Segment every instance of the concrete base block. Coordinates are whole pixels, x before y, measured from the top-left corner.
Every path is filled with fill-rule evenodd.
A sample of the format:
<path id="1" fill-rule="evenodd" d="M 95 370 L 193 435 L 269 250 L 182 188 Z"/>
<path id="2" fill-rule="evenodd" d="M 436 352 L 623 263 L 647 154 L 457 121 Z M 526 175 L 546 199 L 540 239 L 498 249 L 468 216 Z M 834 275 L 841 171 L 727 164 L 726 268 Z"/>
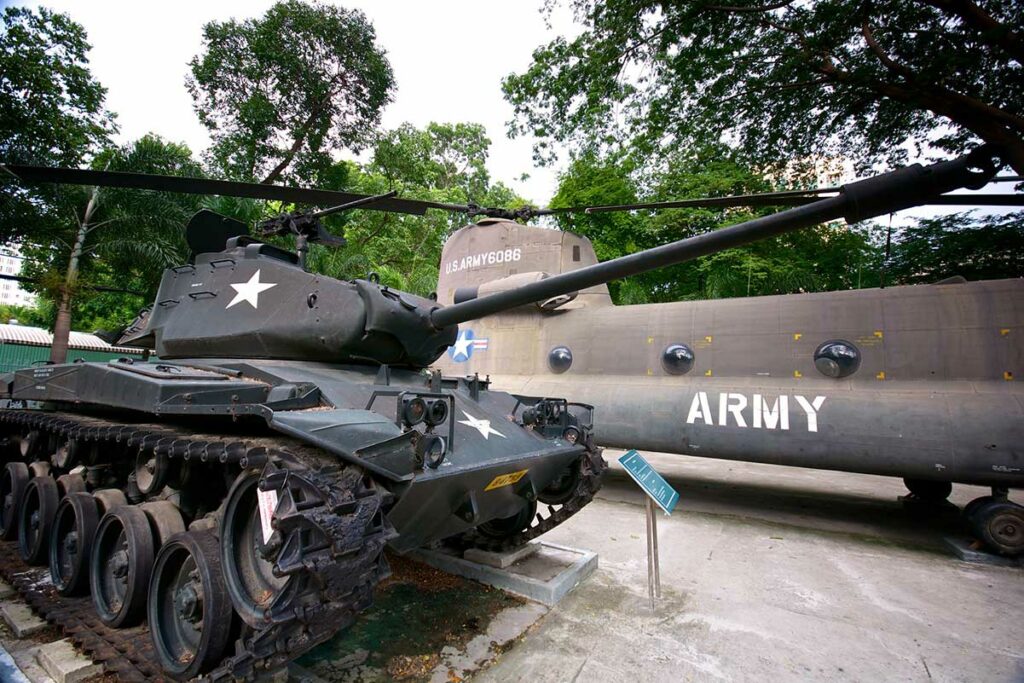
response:
<path id="1" fill-rule="evenodd" d="M 531 542 L 507 552 L 496 552 L 475 548 L 466 549 L 463 554 L 463 558 L 469 561 L 497 568 L 504 569 L 536 553 L 541 545 L 536 542 Z"/>
<path id="2" fill-rule="evenodd" d="M 77 683 L 102 672 L 102 666 L 94 663 L 87 657 L 76 650 L 70 641 L 65 639 L 46 644 L 40 647 L 37 652 L 37 661 L 56 683 Z"/>
<path id="3" fill-rule="evenodd" d="M 533 543 L 539 547 L 526 557 L 504 569 L 477 563 L 443 550 L 416 550 L 411 556 L 438 569 L 505 590 L 549 606 L 555 605 L 577 585 L 597 569 L 598 561 L 596 553 L 540 541 Z"/>
<path id="4" fill-rule="evenodd" d="M 942 540 L 948 549 L 962 561 L 996 566 L 1013 567 L 1024 567 L 1024 558 L 1010 558 L 986 551 L 978 542 L 965 537 L 945 536 Z"/>
<path id="5" fill-rule="evenodd" d="M 36 616 L 26 604 L 12 602 L 5 602 L 0 605 L 0 615 L 18 638 L 23 638 L 34 634 L 46 628 L 47 624 L 44 620 Z"/>
<path id="6" fill-rule="evenodd" d="M 16 595 L 16 590 L 6 582 L 0 580 L 0 600 L 5 600 L 15 595 Z"/>

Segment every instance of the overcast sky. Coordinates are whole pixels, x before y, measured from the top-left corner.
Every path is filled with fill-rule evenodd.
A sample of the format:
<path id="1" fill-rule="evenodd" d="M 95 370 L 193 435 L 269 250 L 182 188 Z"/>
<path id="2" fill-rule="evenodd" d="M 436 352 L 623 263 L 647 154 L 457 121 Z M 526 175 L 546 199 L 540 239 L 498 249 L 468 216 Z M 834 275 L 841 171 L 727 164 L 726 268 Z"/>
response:
<path id="1" fill-rule="evenodd" d="M 485 125 L 492 143 L 488 165 L 492 178 L 504 182 L 537 205 L 546 204 L 556 189 L 558 168 L 534 168 L 529 138 L 507 139 L 505 131 L 513 109 L 502 97 L 500 82 L 508 73 L 521 72 L 529 66 L 533 49 L 556 36 L 576 33 L 568 10 L 561 8 L 551 17 L 549 30 L 540 11 L 542 0 L 497 1 L 493 0 L 344 0 L 338 4 L 363 10 L 375 26 L 379 43 L 387 52 L 398 84 L 394 102 L 385 109 L 382 125 L 391 129 L 406 121 L 421 127 L 430 122 L 475 122 Z M 68 14 L 85 27 L 91 44 L 90 61 L 94 76 L 108 89 L 107 106 L 118 115 L 121 142 L 131 141 L 149 132 L 187 143 L 195 153 L 204 150 L 210 140 L 193 111 L 191 98 L 184 86 L 189 60 L 200 52 L 202 26 L 209 21 L 262 16 L 274 0 L 175 0 L 160 2 L 137 0 L 49 0 L 43 5 Z M 922 208 L 901 214 L 898 219 L 962 210 L 967 207 Z M 1008 192 L 1012 187 L 1004 183 L 985 191 Z M 15 0 L 17 4 L 36 5 L 40 3 Z M 518 180 L 524 172 L 530 179 Z"/>
<path id="2" fill-rule="evenodd" d="M 386 50 L 397 80 L 396 100 L 384 110 L 383 125 L 389 129 L 408 121 L 420 127 L 430 122 L 476 122 L 485 125 L 492 143 L 488 167 L 494 180 L 501 180 L 535 203 L 547 203 L 556 188 L 556 170 L 533 167 L 530 139 L 508 140 L 504 126 L 511 117 L 512 107 L 501 97 L 500 78 L 528 67 L 533 49 L 560 33 L 572 32 L 572 23 L 567 11 L 555 15 L 549 31 L 540 10 L 541 0 L 492 1 L 484 0 L 447 0 L 434 2 L 407 0 L 346 0 L 337 4 L 363 10 L 376 28 L 378 43 Z M 189 60 L 201 51 L 202 26 L 209 21 L 262 16 L 274 0 L 174 0 L 166 3 L 123 0 L 49 0 L 45 3 L 19 1 L 15 4 L 45 6 L 68 14 L 86 29 L 92 49 L 89 55 L 93 75 L 108 89 L 107 108 L 117 113 L 122 143 L 153 131 L 165 138 L 186 143 L 197 153 L 210 141 L 194 112 L 191 98 L 184 85 Z M 519 179 L 524 172 L 531 177 L 523 183 Z"/>

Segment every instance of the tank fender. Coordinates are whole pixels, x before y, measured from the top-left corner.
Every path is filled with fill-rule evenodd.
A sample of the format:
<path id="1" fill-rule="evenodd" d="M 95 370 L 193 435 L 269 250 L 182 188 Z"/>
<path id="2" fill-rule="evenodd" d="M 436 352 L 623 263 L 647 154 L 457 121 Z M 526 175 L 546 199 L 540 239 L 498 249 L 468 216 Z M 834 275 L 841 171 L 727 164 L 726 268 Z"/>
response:
<path id="1" fill-rule="evenodd" d="M 394 421 L 372 411 L 351 409 L 318 409 L 301 411 L 274 411 L 268 419 L 268 424 L 273 429 L 330 452 L 347 462 L 361 466 L 392 481 L 404 481 L 412 478 L 415 454 L 413 434 L 409 432 L 403 433 Z"/>

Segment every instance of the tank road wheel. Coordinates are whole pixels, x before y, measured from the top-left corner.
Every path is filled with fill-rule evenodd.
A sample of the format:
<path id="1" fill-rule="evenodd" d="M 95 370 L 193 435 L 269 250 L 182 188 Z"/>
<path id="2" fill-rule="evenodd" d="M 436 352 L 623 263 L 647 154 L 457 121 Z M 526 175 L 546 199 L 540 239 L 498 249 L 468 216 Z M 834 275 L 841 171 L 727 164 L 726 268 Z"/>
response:
<path id="1" fill-rule="evenodd" d="M 87 489 L 85 479 L 79 474 L 65 474 L 60 476 L 56 480 L 59 494 L 62 499 L 71 493 L 86 492 Z"/>
<path id="2" fill-rule="evenodd" d="M 20 437 L 18 441 L 20 453 L 23 459 L 30 460 L 39 454 L 44 439 L 42 433 L 36 430 L 32 430 Z"/>
<path id="3" fill-rule="evenodd" d="M 23 560 L 30 565 L 44 565 L 48 556 L 50 531 L 59 501 L 59 495 L 56 483 L 50 476 L 33 478 L 26 487 L 22 501 L 18 527 L 19 552 Z"/>
<path id="4" fill-rule="evenodd" d="M 63 595 L 68 596 L 84 593 L 88 585 L 90 552 L 99 520 L 99 508 L 94 497 L 85 492 L 71 492 L 58 505 L 50 537 L 49 558 L 50 575 L 56 590 Z"/>
<path id="5" fill-rule="evenodd" d="M 149 589 L 147 616 L 157 658 L 164 671 L 175 680 L 188 680 L 213 668 L 220 660 L 231 637 L 232 604 L 228 595 L 221 564 L 220 548 L 214 534 L 190 532 L 174 536 L 161 549 L 157 556 Z"/>
<path id="6" fill-rule="evenodd" d="M 154 559 L 154 545 L 153 536 L 148 519 L 143 511 L 133 506 L 119 505 L 108 511 L 99 523 L 91 552 L 89 577 L 93 603 L 101 620 L 107 625 L 115 628 L 132 625 L 140 621 L 145 612 L 145 602 L 148 583 Z"/>
<path id="7" fill-rule="evenodd" d="M 946 500 L 952 491 L 952 483 L 947 481 L 925 480 L 904 478 L 904 484 L 911 494 L 921 501 L 933 504 L 939 504 Z"/>
<path id="8" fill-rule="evenodd" d="M 150 523 L 154 536 L 155 549 L 158 549 L 171 538 L 177 534 L 185 532 L 186 528 L 181 513 L 175 504 L 166 500 L 146 502 L 139 506 L 146 515 Z"/>
<path id="9" fill-rule="evenodd" d="M 519 532 L 529 527 L 537 513 L 537 503 L 532 501 L 522 507 L 519 512 L 509 517 L 494 519 L 480 525 L 476 529 L 482 535 L 493 540 L 502 540 Z"/>
<path id="10" fill-rule="evenodd" d="M 296 595 L 297 582 L 291 576 L 279 577 L 274 575 L 271 557 L 279 549 L 268 546 L 264 540 L 258 503 L 258 484 L 261 476 L 256 473 L 239 475 L 228 495 L 221 527 L 221 544 L 224 576 L 228 592 L 236 610 L 245 623 L 255 628 L 266 625 L 265 615 L 272 607 L 277 609 L 293 600 Z"/>
<path id="11" fill-rule="evenodd" d="M 1024 554 L 1024 507 L 1006 500 L 992 499 L 979 507 L 973 514 L 972 525 L 980 538 L 991 548 L 1003 555 L 1014 557 Z"/>
<path id="12" fill-rule="evenodd" d="M 2 497 L 2 507 L 0 507 L 0 534 L 4 540 L 14 540 L 18 533 L 18 520 L 24 491 L 30 479 L 29 470 L 26 464 L 19 462 L 12 462 L 7 464 L 0 480 L 0 497 Z"/>
<path id="13" fill-rule="evenodd" d="M 77 463 L 79 446 L 77 441 L 72 440 L 63 443 L 56 451 L 53 457 L 53 464 L 58 468 L 65 471 L 70 469 Z"/>
<path id="14" fill-rule="evenodd" d="M 94 492 L 93 494 L 102 515 L 108 512 L 119 506 L 127 505 L 127 500 L 123 492 L 118 489 L 101 489 Z"/>
<path id="15" fill-rule="evenodd" d="M 136 484 L 140 492 L 144 495 L 152 495 L 160 491 L 167 484 L 170 467 L 170 460 L 166 453 L 158 453 L 151 449 L 139 451 L 135 461 Z"/>
<path id="16" fill-rule="evenodd" d="M 29 470 L 32 477 L 42 477 L 50 475 L 51 467 L 50 463 L 46 461 L 38 460 L 33 462 L 29 466 Z"/>

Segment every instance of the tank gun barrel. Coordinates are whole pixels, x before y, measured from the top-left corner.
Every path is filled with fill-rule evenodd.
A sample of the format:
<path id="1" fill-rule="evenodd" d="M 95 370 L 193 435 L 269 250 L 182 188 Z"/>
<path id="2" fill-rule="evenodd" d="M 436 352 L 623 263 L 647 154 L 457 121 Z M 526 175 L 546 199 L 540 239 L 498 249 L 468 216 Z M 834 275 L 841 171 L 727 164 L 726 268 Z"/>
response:
<path id="1" fill-rule="evenodd" d="M 517 288 L 433 310 L 430 317 L 435 329 L 457 324 L 633 275 L 680 263 L 720 251 L 841 218 L 851 223 L 921 205 L 944 193 L 961 188 L 979 189 L 991 179 L 1002 165 L 998 150 L 991 146 L 982 146 L 959 158 L 923 167 L 917 164 L 842 186 L 840 194 L 781 212 L 568 272 Z"/>

